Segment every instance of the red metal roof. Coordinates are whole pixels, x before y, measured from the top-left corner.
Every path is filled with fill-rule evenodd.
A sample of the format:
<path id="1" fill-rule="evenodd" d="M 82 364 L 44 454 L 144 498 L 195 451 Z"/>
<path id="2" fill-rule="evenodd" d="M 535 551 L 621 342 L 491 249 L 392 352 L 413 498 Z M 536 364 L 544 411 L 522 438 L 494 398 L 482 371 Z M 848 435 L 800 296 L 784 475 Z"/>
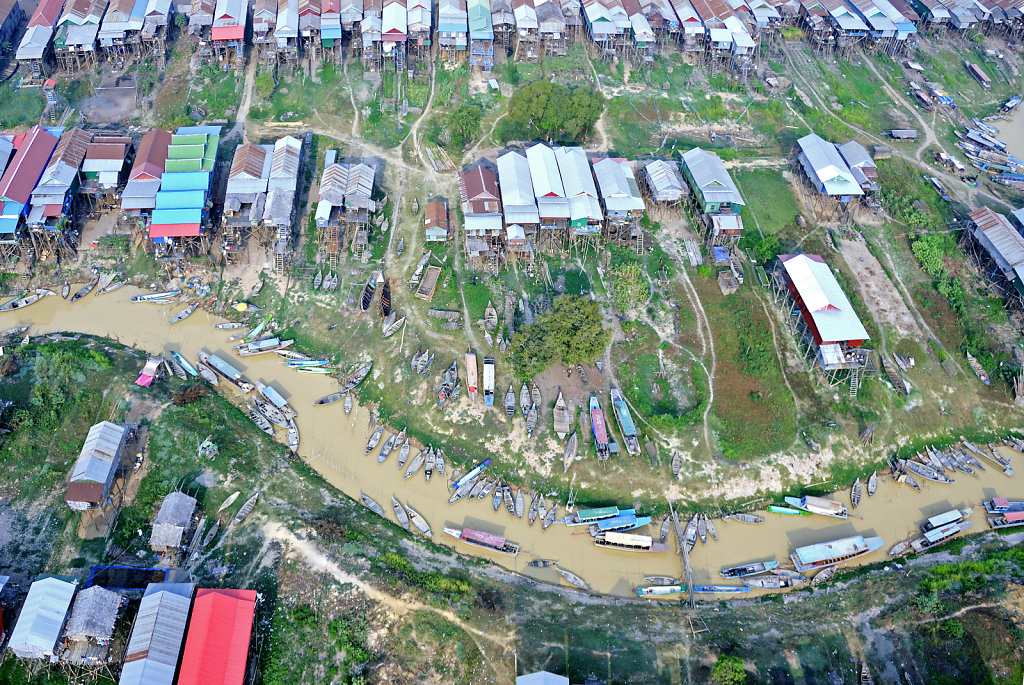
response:
<path id="1" fill-rule="evenodd" d="M 160 179 L 163 173 L 172 136 L 169 132 L 158 129 L 152 129 L 142 139 L 128 180 L 134 180 L 138 178 Z"/>
<path id="2" fill-rule="evenodd" d="M 235 26 L 227 26 L 213 27 L 211 36 L 214 41 L 242 40 L 244 36 L 245 27 L 240 24 Z"/>
<path id="3" fill-rule="evenodd" d="M 162 238 L 195 237 L 200 235 L 201 231 L 201 224 L 196 223 L 194 224 L 151 224 L 150 230 L 149 239 Z"/>
<path id="4" fill-rule="evenodd" d="M 219 589 L 199 589 L 194 600 L 177 685 L 242 685 L 245 674 L 255 610 L 256 592 L 251 590 Z"/>
<path id="5" fill-rule="evenodd" d="M 463 528 L 462 533 L 462 538 L 466 540 L 470 540 L 499 549 L 503 547 L 505 543 L 505 538 L 501 536 L 495 535 L 487 532 L 469 528 Z"/>
<path id="6" fill-rule="evenodd" d="M 63 206 L 59 204 L 48 204 L 44 205 L 43 214 L 44 217 L 53 217 L 60 216 L 63 211 Z"/>
<path id="7" fill-rule="evenodd" d="M 48 133 L 41 127 L 35 126 L 28 133 L 18 147 L 17 152 L 0 181 L 0 198 L 26 204 L 30 197 L 58 142 L 58 138 Z"/>
<path id="8" fill-rule="evenodd" d="M 39 25 L 44 26 L 53 27 L 60 16 L 64 6 L 64 0 L 42 0 L 33 13 L 29 21 L 27 26 L 31 27 Z"/>
<path id="9" fill-rule="evenodd" d="M 1005 521 L 1009 522 L 1013 522 L 1024 521 L 1024 512 L 1011 512 L 1004 515 Z"/>

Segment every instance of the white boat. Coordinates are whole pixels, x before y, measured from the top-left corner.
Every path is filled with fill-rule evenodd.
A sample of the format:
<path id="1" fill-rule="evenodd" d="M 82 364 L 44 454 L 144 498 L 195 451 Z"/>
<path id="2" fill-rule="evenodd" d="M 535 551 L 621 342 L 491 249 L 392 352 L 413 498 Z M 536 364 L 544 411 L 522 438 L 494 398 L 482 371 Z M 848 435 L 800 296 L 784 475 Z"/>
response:
<path id="1" fill-rule="evenodd" d="M 180 290 L 173 290 L 171 291 L 165 291 L 134 296 L 131 298 L 131 302 L 136 303 L 151 303 L 162 304 L 179 295 L 182 291 Z"/>
<path id="2" fill-rule="evenodd" d="M 26 307 L 36 302 L 44 297 L 55 296 L 56 292 L 46 289 L 34 289 L 24 294 L 19 298 L 10 301 L 0 306 L 0 311 L 11 311 Z"/>

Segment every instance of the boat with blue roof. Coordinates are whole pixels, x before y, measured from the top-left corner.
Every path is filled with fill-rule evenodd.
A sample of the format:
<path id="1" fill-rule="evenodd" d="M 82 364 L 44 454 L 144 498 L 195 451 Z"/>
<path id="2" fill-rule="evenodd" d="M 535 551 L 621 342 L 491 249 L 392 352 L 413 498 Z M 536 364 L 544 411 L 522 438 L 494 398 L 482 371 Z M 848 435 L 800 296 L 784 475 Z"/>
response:
<path id="1" fill-rule="evenodd" d="M 796 548 L 791 556 L 797 571 L 801 573 L 823 569 L 865 556 L 881 548 L 884 543 L 881 537 L 865 537 L 858 535 L 814 544 Z"/>

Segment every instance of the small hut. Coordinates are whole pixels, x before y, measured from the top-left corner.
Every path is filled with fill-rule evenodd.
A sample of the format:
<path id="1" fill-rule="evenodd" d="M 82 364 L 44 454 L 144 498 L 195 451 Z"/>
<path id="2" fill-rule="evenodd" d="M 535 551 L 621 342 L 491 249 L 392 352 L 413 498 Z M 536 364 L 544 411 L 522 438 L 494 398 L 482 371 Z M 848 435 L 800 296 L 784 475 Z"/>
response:
<path id="1" fill-rule="evenodd" d="M 69 485 L 66 490 L 65 499 L 70 508 L 79 511 L 101 508 L 108 495 L 126 446 L 125 428 L 106 420 L 91 427 L 71 474 Z"/>
<path id="2" fill-rule="evenodd" d="M 192 517 L 196 507 L 196 499 L 180 492 L 172 492 L 165 497 L 154 523 L 150 542 L 151 550 L 161 554 L 165 554 L 179 550 L 185 533 L 191 526 Z"/>
<path id="3" fill-rule="evenodd" d="M 65 632 L 66 650 L 62 657 L 64 662 L 76 665 L 95 665 L 106 663 L 108 652 L 108 646 L 113 636 L 115 624 L 122 602 L 122 597 L 117 593 L 98 586 L 92 586 L 79 592 L 75 599 L 70 618 Z"/>
<path id="4" fill-rule="evenodd" d="M 76 582 L 70 579 L 54 576 L 43 576 L 32 583 L 17 622 L 12 632 L 9 644 L 10 649 L 16 656 L 26 659 L 46 659 L 52 657 L 76 589 Z"/>

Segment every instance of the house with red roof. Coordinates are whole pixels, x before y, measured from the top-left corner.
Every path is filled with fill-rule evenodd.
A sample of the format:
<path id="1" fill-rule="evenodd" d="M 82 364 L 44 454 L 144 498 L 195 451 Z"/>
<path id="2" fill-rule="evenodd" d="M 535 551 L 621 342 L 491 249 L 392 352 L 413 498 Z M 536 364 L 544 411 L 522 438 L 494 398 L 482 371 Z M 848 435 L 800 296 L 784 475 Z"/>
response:
<path id="1" fill-rule="evenodd" d="M 0 253 L 4 257 L 12 257 L 21 236 L 25 218 L 29 210 L 31 195 L 48 164 L 59 139 L 42 127 L 36 125 L 26 134 L 16 137 L 15 144 L 17 151 L 0 180 Z"/>
<path id="2" fill-rule="evenodd" d="M 152 129 L 142 138 L 125 186 L 122 192 L 121 203 L 122 212 L 135 216 L 147 215 L 153 210 L 157 193 L 160 188 L 160 183 L 171 142 L 171 133 L 158 129 Z"/>
<path id="3" fill-rule="evenodd" d="M 177 681 L 178 685 L 241 685 L 245 682 L 252 639 L 257 594 L 254 590 L 232 589 L 199 589 L 195 596 Z"/>

